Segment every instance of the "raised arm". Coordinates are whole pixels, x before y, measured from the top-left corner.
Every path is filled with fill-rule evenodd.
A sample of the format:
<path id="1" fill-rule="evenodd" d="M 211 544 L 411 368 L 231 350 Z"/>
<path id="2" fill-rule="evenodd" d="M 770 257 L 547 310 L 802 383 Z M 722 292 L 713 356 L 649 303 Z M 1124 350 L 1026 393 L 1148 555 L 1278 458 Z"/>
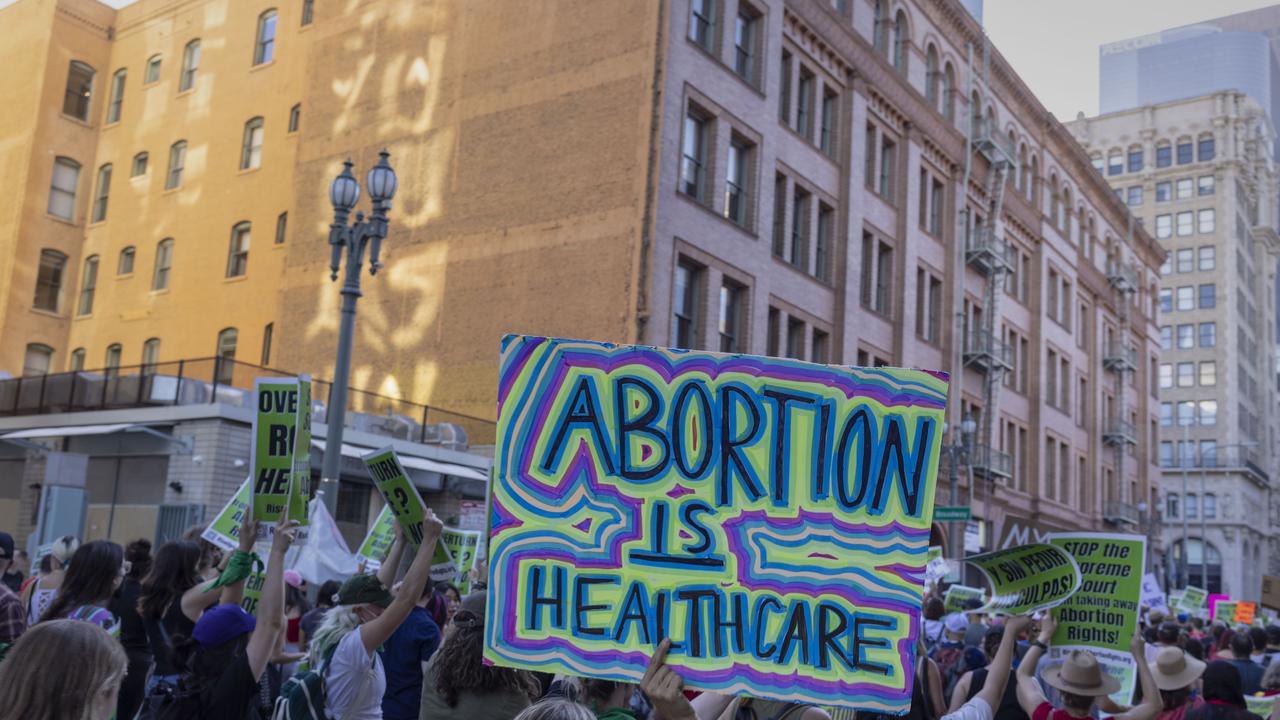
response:
<path id="1" fill-rule="evenodd" d="M 1161 694 L 1145 657 L 1145 642 L 1140 628 L 1135 630 L 1130 646 L 1131 652 L 1136 662 L 1138 675 L 1143 694 L 1143 702 L 1125 712 L 1113 716 L 1118 720 L 1153 720 L 1163 709 Z"/>
<path id="2" fill-rule="evenodd" d="M 386 642 L 407 616 L 420 598 L 428 578 L 435 547 L 443 526 L 432 510 L 427 507 L 424 518 L 422 543 L 391 604 L 376 618 L 360 625 L 361 639 L 367 652 L 371 654 L 379 647 Z"/>
<path id="3" fill-rule="evenodd" d="M 198 620 L 199 616 L 212 602 L 205 599 L 206 595 L 212 593 L 217 577 L 213 580 L 199 583 L 185 594 L 182 599 L 182 610 L 189 619 Z M 252 552 L 258 529 L 258 522 L 253 520 L 250 512 L 245 512 L 239 527 L 239 544 L 238 549 L 242 552 Z M 221 587 L 217 602 L 224 604 L 240 604 L 247 578 Z M 193 599 L 189 611 L 188 595 L 200 600 Z"/>
<path id="4" fill-rule="evenodd" d="M 275 526 L 257 616 L 257 623 L 250 637 L 246 650 L 249 667 L 254 677 L 259 678 L 274 653 L 276 637 L 283 627 L 284 586 L 283 575 L 286 553 L 293 540 L 295 522 L 286 520 L 283 513 L 281 521 Z"/>
<path id="5" fill-rule="evenodd" d="M 1006 622 L 1000 645 L 991 664 L 988 668 L 987 679 L 977 697 L 982 698 L 993 711 L 1000 705 L 1008 682 L 1018 635 L 1030 625 L 1030 619 L 1025 616 L 1012 617 Z"/>
<path id="6" fill-rule="evenodd" d="M 402 557 L 406 542 L 405 534 L 399 524 L 395 522 L 395 538 L 392 545 L 377 572 L 377 577 L 384 587 L 389 588 L 393 586 L 396 574 L 401 563 Z"/>
<path id="7" fill-rule="evenodd" d="M 1056 619 L 1050 614 L 1046 614 L 1040 624 L 1040 632 L 1037 642 L 1033 644 L 1021 661 L 1017 673 L 1017 697 L 1020 706 L 1028 716 L 1032 716 L 1036 708 L 1047 701 L 1035 676 L 1037 665 L 1056 628 Z"/>

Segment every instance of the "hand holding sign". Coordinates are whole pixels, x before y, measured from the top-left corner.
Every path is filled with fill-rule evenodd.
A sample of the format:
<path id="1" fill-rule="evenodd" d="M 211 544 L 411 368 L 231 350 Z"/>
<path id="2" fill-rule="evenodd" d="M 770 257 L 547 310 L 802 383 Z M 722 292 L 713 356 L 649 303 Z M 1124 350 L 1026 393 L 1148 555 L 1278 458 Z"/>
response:
<path id="1" fill-rule="evenodd" d="M 271 551 L 272 556 L 282 558 L 289 547 L 295 540 L 297 521 L 290 520 L 282 516 L 279 521 L 275 524 L 272 536 Z"/>
<path id="2" fill-rule="evenodd" d="M 239 527 L 238 536 L 238 550 L 247 553 L 252 551 L 257 537 L 258 529 L 258 522 L 254 519 L 250 513 L 244 513 Z"/>
<path id="3" fill-rule="evenodd" d="M 664 720 L 697 720 L 696 712 L 683 693 L 683 679 L 665 663 L 666 656 L 671 646 L 671 639 L 663 639 L 651 659 L 640 684 L 641 690 L 653 705 L 654 717 Z"/>

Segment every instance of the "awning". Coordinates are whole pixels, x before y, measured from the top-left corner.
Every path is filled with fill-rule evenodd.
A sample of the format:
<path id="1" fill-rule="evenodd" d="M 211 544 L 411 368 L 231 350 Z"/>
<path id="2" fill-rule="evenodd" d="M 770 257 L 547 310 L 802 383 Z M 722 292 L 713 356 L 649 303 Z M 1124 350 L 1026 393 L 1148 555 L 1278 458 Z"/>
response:
<path id="1" fill-rule="evenodd" d="M 0 435 L 0 439 L 7 440 L 92 435 L 104 435 L 124 431 L 134 427 L 141 427 L 132 423 L 93 425 L 36 428 L 11 432 Z"/>
<path id="2" fill-rule="evenodd" d="M 478 469 L 452 463 L 448 463 L 410 455 L 397 453 L 401 463 L 407 468 L 417 469 L 452 476 L 487 482 L 488 474 Z M 341 454 L 346 457 L 357 459 L 375 449 L 342 443 Z M 323 452 L 326 448 L 326 441 L 313 438 L 312 445 Z"/>

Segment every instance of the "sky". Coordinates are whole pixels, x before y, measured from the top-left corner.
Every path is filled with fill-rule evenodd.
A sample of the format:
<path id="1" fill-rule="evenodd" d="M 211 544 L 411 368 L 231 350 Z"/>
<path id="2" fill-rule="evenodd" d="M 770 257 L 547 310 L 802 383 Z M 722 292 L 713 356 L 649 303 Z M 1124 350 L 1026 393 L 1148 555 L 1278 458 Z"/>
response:
<path id="1" fill-rule="evenodd" d="M 993 43 L 1045 106 L 1062 121 L 1073 120 L 1080 111 L 1089 116 L 1098 114 L 1098 46 L 1111 42 L 1275 4 L 1275 0 L 1086 0 L 984 0 L 984 25 Z"/>

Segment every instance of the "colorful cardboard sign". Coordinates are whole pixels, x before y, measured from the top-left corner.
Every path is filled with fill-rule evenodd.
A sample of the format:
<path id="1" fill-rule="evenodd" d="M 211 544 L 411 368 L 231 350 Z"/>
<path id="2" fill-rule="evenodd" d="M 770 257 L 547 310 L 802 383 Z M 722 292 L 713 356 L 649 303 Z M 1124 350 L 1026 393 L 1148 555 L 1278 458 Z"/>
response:
<path id="1" fill-rule="evenodd" d="M 950 585 L 944 596 L 944 605 L 945 609 L 948 614 L 965 611 L 964 604 L 971 599 L 982 599 L 986 592 L 981 588 L 972 587 L 960 585 Z"/>
<path id="2" fill-rule="evenodd" d="M 1234 622 L 1241 624 L 1249 625 L 1253 624 L 1257 609 L 1257 604 L 1253 602 L 1243 601 L 1237 601 L 1234 614 Z"/>
<path id="3" fill-rule="evenodd" d="M 1050 543 L 1068 552 L 1079 567 L 1081 578 L 1080 588 L 1054 611 L 1059 624 L 1050 644 L 1050 658 L 1063 658 L 1074 650 L 1089 650 L 1106 671 L 1121 682 L 1121 689 L 1111 696 L 1119 704 L 1130 704 L 1136 684 L 1136 664 L 1128 647 L 1136 630 L 1143 593 L 1143 572 L 1145 565 L 1146 537 L 1138 535 L 1091 533 L 1056 533 L 1049 536 Z"/>
<path id="4" fill-rule="evenodd" d="M 1142 585 L 1142 592 L 1141 603 L 1150 609 L 1165 611 L 1169 610 L 1169 601 L 1165 594 L 1161 588 L 1157 576 L 1151 573 L 1148 573 L 1143 576 Z"/>
<path id="5" fill-rule="evenodd" d="M 1070 554 L 1051 544 L 1031 544 L 968 557 L 966 561 L 981 571 L 991 585 L 991 596 L 980 612 L 992 614 L 1023 615 L 1050 609 L 1062 603 L 1080 587 L 1081 578 L 1079 569 Z"/>
<path id="6" fill-rule="evenodd" d="M 426 506 L 391 445 L 362 455 L 375 486 L 404 532 L 415 554 L 421 545 L 423 534 L 422 522 L 425 516 Z"/>
<path id="7" fill-rule="evenodd" d="M 298 522 L 299 537 L 305 536 L 306 512 L 310 482 L 310 380 L 305 376 L 295 378 L 256 378 L 254 389 L 256 413 L 251 436 L 251 450 L 253 489 L 251 501 L 254 519 L 259 522 L 259 537 L 265 537 L 286 511 L 290 520 Z"/>
<path id="8" fill-rule="evenodd" d="M 230 498 L 215 518 L 203 532 L 201 537 L 224 551 L 236 550 L 239 546 L 239 532 L 245 513 L 249 511 L 251 499 L 251 478 L 247 477 L 235 494 Z"/>
<path id="9" fill-rule="evenodd" d="M 357 558 L 363 561 L 367 571 L 376 572 L 386 557 L 395 539 L 395 520 L 389 505 L 384 504 L 383 508 L 371 526 L 357 552 Z"/>
<path id="10" fill-rule="evenodd" d="M 1182 590 L 1179 606 L 1182 610 L 1193 614 L 1198 613 L 1204 609 L 1207 597 L 1207 591 L 1198 587 L 1188 586 Z"/>
<path id="11" fill-rule="evenodd" d="M 637 682 L 653 649 L 666 636 L 674 640 L 667 661 L 693 689 L 895 713 L 909 710 L 947 383 L 943 374 L 912 370 L 827 367 L 783 359 L 691 352 L 510 335 L 504 339 L 499 385 L 499 425 L 492 502 L 485 659 L 498 665 Z"/>
<path id="12" fill-rule="evenodd" d="M 470 574 L 475 562 L 481 536 L 480 531 L 458 529 L 445 527 L 442 531 L 438 545 L 445 547 L 456 568 L 456 576 L 450 580 L 459 590 L 464 595 L 470 591 Z"/>

